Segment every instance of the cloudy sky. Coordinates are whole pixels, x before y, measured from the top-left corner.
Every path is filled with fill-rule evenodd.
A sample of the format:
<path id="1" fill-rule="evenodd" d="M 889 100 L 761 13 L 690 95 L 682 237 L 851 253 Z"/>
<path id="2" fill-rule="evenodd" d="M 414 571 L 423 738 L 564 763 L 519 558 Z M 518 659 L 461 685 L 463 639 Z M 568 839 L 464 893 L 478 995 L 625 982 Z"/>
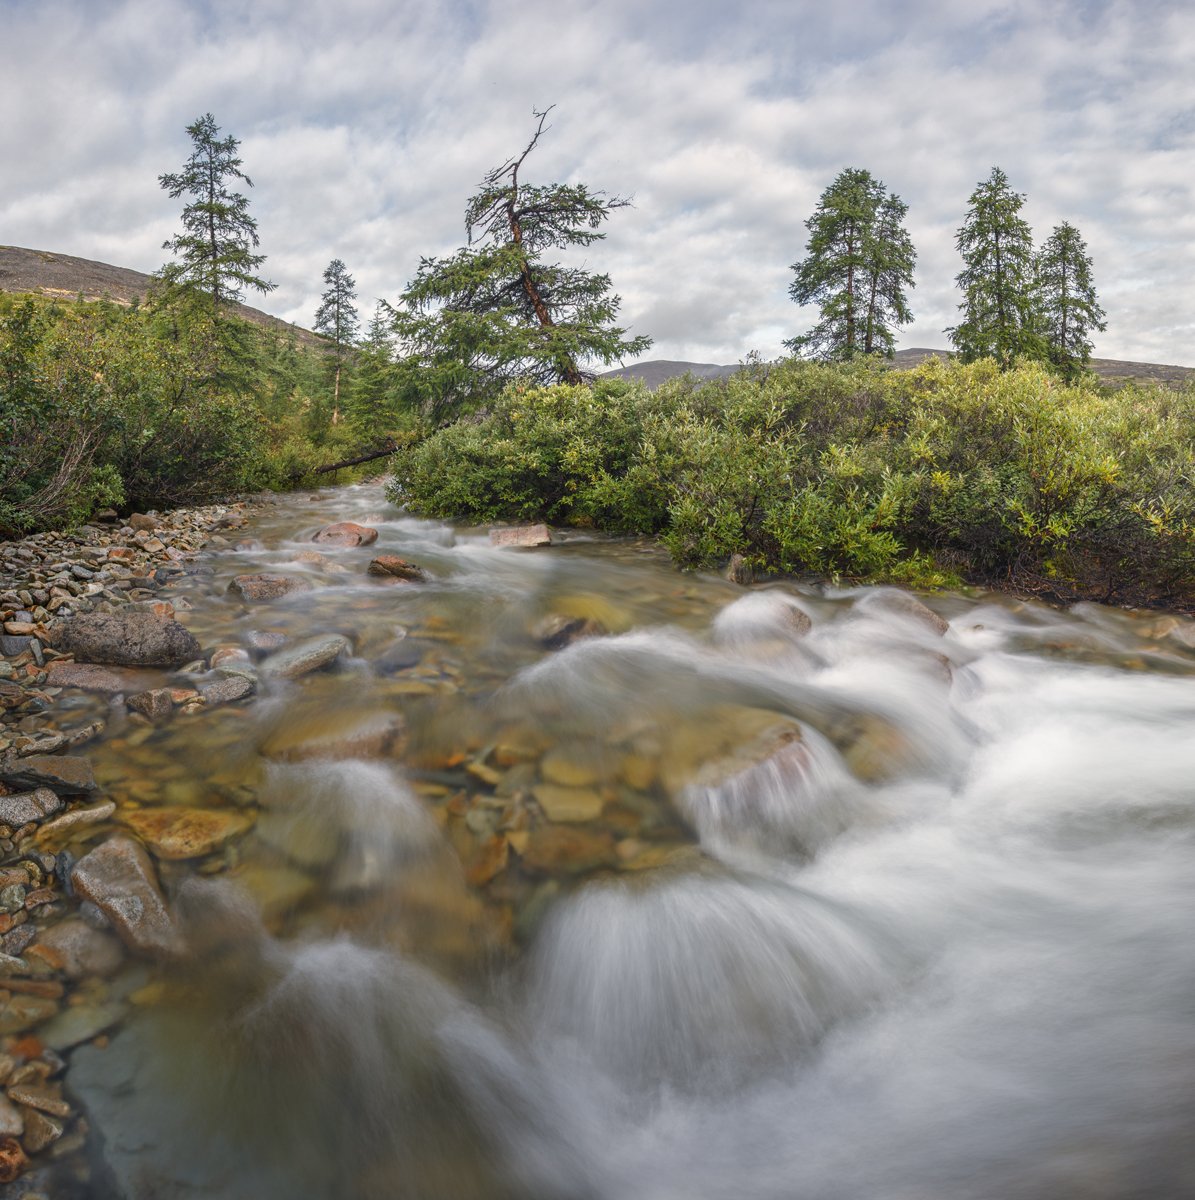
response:
<path id="1" fill-rule="evenodd" d="M 1178 0 L 618 0 L 0 0 L 0 242 L 88 257 L 151 272 L 161 265 L 181 208 L 157 186 L 157 175 L 180 168 L 191 148 L 184 127 L 207 110 L 240 143 L 268 274 L 278 288 L 259 305 L 286 319 L 310 325 L 328 260 L 340 256 L 357 278 L 362 311 L 399 294 L 423 255 L 445 254 L 463 243 L 463 205 L 481 176 L 527 142 L 533 109 L 555 104 L 550 129 L 524 171 L 529 182 L 574 181 L 634 198 L 584 260 L 612 275 L 627 326 L 656 340 L 649 357 L 732 363 L 754 350 L 770 358 L 814 316 L 789 300 L 790 265 L 803 254 L 806 221 L 826 184 L 845 166 L 866 167 L 905 199 L 919 257 L 912 323 L 899 346 L 943 346 L 957 310 L 955 234 L 973 187 L 998 164 L 1028 198 L 1023 212 L 1040 240 L 1065 218 L 1087 238 L 1109 327 L 1095 345 L 1099 356 L 1195 365 L 1195 4 Z"/>

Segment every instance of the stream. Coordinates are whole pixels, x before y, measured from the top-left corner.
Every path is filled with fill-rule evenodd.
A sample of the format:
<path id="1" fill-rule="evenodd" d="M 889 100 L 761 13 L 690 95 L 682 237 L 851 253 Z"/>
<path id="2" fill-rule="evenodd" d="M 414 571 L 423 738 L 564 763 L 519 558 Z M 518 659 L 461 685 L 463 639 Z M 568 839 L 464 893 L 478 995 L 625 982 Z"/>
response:
<path id="1" fill-rule="evenodd" d="M 781 582 L 744 589 L 713 576 L 680 574 L 652 543 L 567 533 L 541 549 L 492 547 L 486 531 L 411 518 L 372 484 L 282 497 L 256 512 L 242 548 L 211 551 L 168 594 L 192 605 L 180 617 L 205 648 L 258 673 L 255 698 L 157 725 L 114 721 L 88 754 L 121 819 L 162 806 L 197 806 L 240 816 L 243 830 L 203 857 L 156 863 L 191 950 L 179 965 L 135 968 L 133 1014 L 109 1042 L 75 1050 L 66 1083 L 92 1116 L 96 1196 L 445 1200 L 1160 1200 L 1195 1195 L 1195 626 L 1185 618 L 1080 605 L 1066 612 L 996 594 L 932 595 Z M 269 648 L 334 634 L 350 645 L 328 668 L 290 679 L 269 672 Z M 311 588 L 255 604 L 228 589 L 233 576 L 257 571 L 303 579 Z M 370 547 L 313 546 L 313 534 L 335 520 L 379 530 Z M 432 577 L 416 584 L 365 573 L 376 554 L 401 555 Z"/>

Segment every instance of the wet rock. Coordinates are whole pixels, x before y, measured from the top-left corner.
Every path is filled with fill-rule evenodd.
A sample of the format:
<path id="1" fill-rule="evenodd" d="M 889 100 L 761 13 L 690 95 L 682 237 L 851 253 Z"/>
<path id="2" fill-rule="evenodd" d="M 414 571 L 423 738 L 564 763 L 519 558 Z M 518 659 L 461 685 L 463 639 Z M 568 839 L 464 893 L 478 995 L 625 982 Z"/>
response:
<path id="1" fill-rule="evenodd" d="M 156 879 L 152 864 L 145 850 L 129 837 L 116 836 L 94 849 L 75 865 L 71 877 L 75 892 L 101 909 L 125 945 L 136 952 L 151 955 L 173 954 L 178 948 L 177 934 Z"/>
<path id="2" fill-rule="evenodd" d="M 13 1102 L 38 1111 L 61 1117 L 70 1115 L 70 1105 L 63 1099 L 60 1086 L 53 1084 L 19 1083 L 10 1085 L 7 1089 L 7 1096 Z"/>
<path id="3" fill-rule="evenodd" d="M 109 933 L 92 929 L 80 917 L 68 917 L 42 932 L 37 943 L 50 953 L 69 979 L 110 975 L 123 961 L 124 953 L 119 941 Z"/>
<path id="4" fill-rule="evenodd" d="M 132 693 L 141 690 L 151 676 L 133 669 L 82 662 L 57 661 L 47 664 L 47 684 L 51 686 L 70 687 L 107 694 Z"/>
<path id="5" fill-rule="evenodd" d="M 14 1137 L 0 1138 L 0 1184 L 9 1184 L 15 1182 L 25 1171 L 29 1166 L 29 1160 L 21 1146 L 20 1142 Z"/>
<path id="6" fill-rule="evenodd" d="M 250 631 L 246 636 L 246 641 L 250 648 L 262 652 L 270 652 L 281 648 L 288 640 L 285 634 L 269 631 Z"/>
<path id="7" fill-rule="evenodd" d="M 96 790 L 97 786 L 89 761 L 81 757 L 66 755 L 44 755 L 38 754 L 24 757 L 18 760 L 7 759 L 0 763 L 0 782 L 10 785 L 40 787 L 45 786 L 62 795 L 76 795 Z"/>
<path id="8" fill-rule="evenodd" d="M 247 651 L 239 647 L 231 646 L 223 646 L 212 653 L 209 660 L 210 666 L 214 669 L 224 666 L 251 665 L 251 659 Z"/>
<path id="9" fill-rule="evenodd" d="M 495 834 L 486 838 L 481 844 L 466 870 L 466 879 L 471 886 L 481 887 L 486 885 L 506 868 L 509 857 L 509 845 L 505 837 L 499 834 Z"/>
<path id="10" fill-rule="evenodd" d="M 950 629 L 948 622 L 911 594 L 894 588 L 883 588 L 869 594 L 859 601 L 860 608 L 869 609 L 877 609 L 915 620 L 936 634 L 943 635 Z"/>
<path id="11" fill-rule="evenodd" d="M 16 828 L 31 822 L 39 822 L 62 807 L 62 801 L 55 792 L 45 787 L 40 787 L 28 793 L 0 796 L 0 823 Z"/>
<path id="12" fill-rule="evenodd" d="M 262 602 L 271 601 L 293 593 L 311 590 L 311 584 L 306 580 L 275 574 L 260 573 L 239 575 L 233 578 L 228 590 L 235 592 L 248 602 Z"/>
<path id="13" fill-rule="evenodd" d="M 77 808 L 44 823 L 39 830 L 38 837 L 41 842 L 75 829 L 100 823 L 110 818 L 115 812 L 115 802 L 105 801 L 97 805 Z"/>
<path id="14" fill-rule="evenodd" d="M 401 714 L 370 709 L 343 709 L 330 711 L 321 709 L 291 719 L 268 736 L 260 747 L 261 754 L 267 758 L 285 761 L 302 761 L 320 759 L 340 760 L 377 757 L 389 751 L 405 727 Z"/>
<path id="15" fill-rule="evenodd" d="M 754 582 L 754 571 L 741 554 L 736 553 L 731 556 L 725 571 L 725 578 L 731 582 L 744 587 Z"/>
<path id="16" fill-rule="evenodd" d="M 613 865 L 616 860 L 613 838 L 609 834 L 593 832 L 559 825 L 547 825 L 532 831 L 519 851 L 525 867 L 532 872 L 578 874 Z M 518 847 L 512 836 L 511 845 Z"/>
<path id="17" fill-rule="evenodd" d="M 15 993 L 6 1001 L 0 1004 L 0 1034 L 23 1032 L 53 1016 L 58 1010 L 58 1003 L 54 998 Z"/>
<path id="18" fill-rule="evenodd" d="M 17 685 L 4 680 L 0 680 L 0 710 L 14 708 L 25 702 L 27 695 L 24 689 Z"/>
<path id="19" fill-rule="evenodd" d="M 8 1098 L 0 1095 L 0 1138 L 19 1137 L 24 1133 L 25 1122 L 21 1112 Z"/>
<path id="20" fill-rule="evenodd" d="M 86 1003 L 67 1007 L 38 1029 L 38 1037 L 47 1046 L 60 1053 L 91 1040 L 121 1021 L 127 1013 L 127 1006 L 117 1000 L 98 1003 Z"/>
<path id="21" fill-rule="evenodd" d="M 28 1154 L 38 1154 L 63 1136 L 64 1126 L 61 1120 L 35 1110 L 30 1112 L 24 1123 L 25 1127 L 22 1143 Z"/>
<path id="22" fill-rule="evenodd" d="M 381 555 L 372 559 L 366 571 L 371 575 L 396 579 L 408 582 L 427 582 L 432 578 L 425 570 L 416 564 L 395 555 Z"/>
<path id="23" fill-rule="evenodd" d="M 377 530 L 351 522 L 339 522 L 325 527 L 312 536 L 312 542 L 348 547 L 373 544 L 378 538 Z"/>
<path id="24" fill-rule="evenodd" d="M 262 674 L 271 678 L 294 679 L 328 666 L 343 653 L 349 652 L 352 646 L 343 635 L 328 635 L 310 639 L 279 651 L 267 658 L 262 665 Z"/>
<path id="25" fill-rule="evenodd" d="M 129 697 L 126 703 L 128 708 L 145 716 L 152 721 L 156 722 L 166 719 L 172 714 L 173 706 L 170 688 L 159 688 L 145 691 Z"/>
<path id="26" fill-rule="evenodd" d="M 489 540 L 492 545 L 506 547 L 534 547 L 548 545 L 553 541 L 548 525 L 541 523 L 527 526 L 495 528 L 489 530 Z"/>
<path id="27" fill-rule="evenodd" d="M 255 684 L 252 679 L 241 675 L 230 675 L 222 679 L 201 685 L 199 691 L 206 703 L 212 705 L 234 702 L 252 695 L 255 690 Z"/>
<path id="28" fill-rule="evenodd" d="M 584 822 L 594 820 L 600 815 L 604 805 L 602 798 L 597 792 L 587 789 L 546 784 L 541 784 L 532 789 L 532 793 L 547 818 L 554 822 Z"/>
<path id="29" fill-rule="evenodd" d="M 59 628 L 58 645 L 75 655 L 76 659 L 87 662 L 131 666 L 177 666 L 199 656 L 201 647 L 192 634 L 177 621 L 149 612 L 127 611 L 87 613 L 66 619 Z"/>
<path id="30" fill-rule="evenodd" d="M 566 747 L 558 746 L 544 755 L 540 765 L 540 770 L 545 781 L 573 788 L 587 787 L 598 782 L 603 774 L 598 764 L 572 752 Z"/>
<path id="31" fill-rule="evenodd" d="M 251 825 L 250 819 L 241 813 L 219 810 L 179 807 L 137 810 L 123 820 L 159 858 L 179 860 L 201 857 L 219 849 L 229 839 L 246 831 Z"/>
<path id="32" fill-rule="evenodd" d="M 531 631 L 533 637 L 548 649 L 561 649 L 583 638 L 601 636 L 607 632 L 599 622 L 591 618 L 553 613 L 536 622 Z"/>

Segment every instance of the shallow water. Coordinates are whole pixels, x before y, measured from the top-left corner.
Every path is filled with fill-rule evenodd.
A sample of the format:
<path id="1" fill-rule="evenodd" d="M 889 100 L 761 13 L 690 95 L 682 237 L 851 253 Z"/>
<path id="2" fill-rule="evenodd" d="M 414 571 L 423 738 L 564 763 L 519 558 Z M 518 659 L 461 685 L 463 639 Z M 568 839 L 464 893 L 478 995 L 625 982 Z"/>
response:
<path id="1" fill-rule="evenodd" d="M 111 1194 L 137 1196 L 504 1198 L 898 1200 L 1178 1198 L 1195 1192 L 1195 871 L 1195 642 L 1190 621 L 1082 606 L 1067 613 L 991 595 L 929 597 L 947 632 L 894 592 L 776 585 L 744 591 L 715 578 L 678 574 L 650 544 L 571 537 L 550 549 L 492 549 L 484 532 L 411 519 L 364 486 L 281 499 L 253 522 L 254 547 L 212 554 L 173 594 L 194 606 L 183 618 L 205 646 L 250 646 L 257 634 L 345 634 L 353 652 L 328 671 L 261 685 L 255 701 L 149 728 L 113 726 L 92 757 L 123 814 L 162 803 L 238 808 L 255 819 L 253 832 L 203 860 L 159 864 L 194 947 L 107 1050 L 77 1050 L 70 1078 L 98 1116 Z M 226 590 L 232 575 L 262 570 L 307 578 L 312 590 L 250 606 Z M 356 520 L 379 529 L 378 544 L 297 560 L 330 520 Z M 397 553 L 432 572 L 433 582 L 409 586 L 364 575 L 374 553 Z M 560 647 L 566 618 L 594 634 Z"/>

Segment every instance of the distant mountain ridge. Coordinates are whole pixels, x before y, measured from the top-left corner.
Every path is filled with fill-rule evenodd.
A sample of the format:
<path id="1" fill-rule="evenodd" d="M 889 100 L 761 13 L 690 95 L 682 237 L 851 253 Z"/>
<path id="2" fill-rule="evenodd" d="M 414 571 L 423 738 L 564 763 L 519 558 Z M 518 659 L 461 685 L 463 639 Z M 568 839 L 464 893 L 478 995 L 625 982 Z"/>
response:
<path id="1" fill-rule="evenodd" d="M 79 297 L 91 301 L 106 299 L 125 306 L 143 300 L 154 281 L 153 276 L 131 269 L 63 254 L 12 246 L 0 246 L 0 291 L 37 294 L 61 300 L 73 300 Z M 289 323 L 248 305 L 238 304 L 237 309 L 242 317 L 260 326 L 281 331 L 294 331 L 298 339 L 309 344 L 323 344 L 321 339 L 306 329 Z"/>
<path id="2" fill-rule="evenodd" d="M 699 379 L 726 378 L 741 369 L 741 364 L 731 365 L 704 364 L 670 360 L 648 360 L 601 373 L 600 378 L 619 378 L 640 379 L 650 388 L 658 387 L 669 379 L 690 373 Z M 1166 365 L 1097 358 L 1093 358 L 1089 364 L 1100 381 L 1115 385 L 1135 381 L 1178 385 L 1195 381 L 1195 368 L 1175 365 Z M 953 352 L 945 349 L 911 348 L 896 352 L 890 363 L 898 369 L 911 369 L 931 357 L 953 358 Z"/>

